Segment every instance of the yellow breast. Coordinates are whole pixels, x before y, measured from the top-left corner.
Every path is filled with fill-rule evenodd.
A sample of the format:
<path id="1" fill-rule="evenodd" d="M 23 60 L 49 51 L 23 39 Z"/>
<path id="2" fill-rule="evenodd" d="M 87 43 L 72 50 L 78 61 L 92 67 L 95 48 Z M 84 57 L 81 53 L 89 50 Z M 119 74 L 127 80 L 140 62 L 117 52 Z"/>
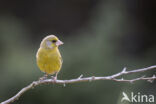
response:
<path id="1" fill-rule="evenodd" d="M 49 49 L 39 48 L 39 50 L 38 50 L 36 58 L 37 58 L 37 64 L 41 71 L 45 72 L 47 74 L 53 74 L 57 72 L 59 72 L 60 68 L 61 70 L 62 63 L 62 59 L 59 51 L 57 47 L 53 49 Z"/>

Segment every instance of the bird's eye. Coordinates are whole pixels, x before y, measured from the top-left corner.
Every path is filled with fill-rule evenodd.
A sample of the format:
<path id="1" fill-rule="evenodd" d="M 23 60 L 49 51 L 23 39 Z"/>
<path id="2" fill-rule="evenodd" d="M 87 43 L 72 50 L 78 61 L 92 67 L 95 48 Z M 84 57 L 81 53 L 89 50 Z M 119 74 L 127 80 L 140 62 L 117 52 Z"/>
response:
<path id="1" fill-rule="evenodd" d="M 57 42 L 55 41 L 57 40 L 52 40 L 53 43 Z"/>

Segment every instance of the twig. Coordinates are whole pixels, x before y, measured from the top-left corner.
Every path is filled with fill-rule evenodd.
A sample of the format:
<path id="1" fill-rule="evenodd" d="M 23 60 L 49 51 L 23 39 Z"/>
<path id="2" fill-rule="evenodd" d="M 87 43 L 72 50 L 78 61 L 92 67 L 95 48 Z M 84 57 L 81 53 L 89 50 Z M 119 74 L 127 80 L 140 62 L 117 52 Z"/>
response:
<path id="1" fill-rule="evenodd" d="M 82 78 L 83 75 L 79 75 L 81 76 L 75 79 L 67 80 L 61 80 L 45 79 L 41 80 L 41 79 L 37 81 L 34 81 L 30 84 L 22 89 L 14 96 L 5 101 L 0 103 L 1 104 L 9 104 L 19 99 L 21 95 L 22 95 L 27 91 L 35 87 L 36 86 L 43 84 L 51 83 L 55 84 L 53 83 L 58 84 L 63 84 L 65 87 L 65 84 L 74 83 L 83 82 L 87 82 L 99 80 L 110 80 L 118 82 L 125 82 L 132 83 L 136 81 L 143 80 L 145 80 L 151 82 L 156 79 L 156 76 L 154 75 L 151 77 L 145 77 L 145 76 L 132 79 L 116 78 L 121 76 L 124 75 L 129 75 L 129 74 L 142 72 L 154 69 L 156 69 L 156 65 L 148 67 L 140 69 L 139 69 L 128 71 L 127 71 L 125 67 L 121 72 L 114 74 L 110 76 L 98 77 L 93 76 L 91 77 Z"/>

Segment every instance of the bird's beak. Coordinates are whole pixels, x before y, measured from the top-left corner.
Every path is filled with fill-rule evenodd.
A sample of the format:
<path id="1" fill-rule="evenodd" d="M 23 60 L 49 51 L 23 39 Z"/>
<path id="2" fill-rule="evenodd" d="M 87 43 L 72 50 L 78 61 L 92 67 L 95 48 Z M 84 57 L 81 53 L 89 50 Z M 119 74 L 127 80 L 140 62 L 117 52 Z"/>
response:
<path id="1" fill-rule="evenodd" d="M 65 43 L 61 42 L 63 41 L 58 40 L 56 43 L 57 46 L 59 46 Z"/>

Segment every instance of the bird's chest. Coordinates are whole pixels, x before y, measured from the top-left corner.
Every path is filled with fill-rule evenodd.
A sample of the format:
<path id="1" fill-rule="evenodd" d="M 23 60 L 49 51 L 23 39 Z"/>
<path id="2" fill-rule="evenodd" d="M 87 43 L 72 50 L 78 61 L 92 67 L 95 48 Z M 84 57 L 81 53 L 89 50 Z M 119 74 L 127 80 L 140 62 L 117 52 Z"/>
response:
<path id="1" fill-rule="evenodd" d="M 49 74 L 52 74 L 59 71 L 62 65 L 61 58 L 59 51 L 54 51 L 56 52 L 51 51 L 47 50 L 49 51 L 46 50 L 47 51 L 44 50 L 42 50 L 38 53 L 37 58 L 37 63 L 40 68 L 43 72 L 45 72 Z"/>
<path id="2" fill-rule="evenodd" d="M 46 54 L 43 56 L 43 60 L 45 60 L 45 63 L 50 63 L 51 64 L 60 62 L 59 61 L 59 57 L 60 57 L 58 53 L 48 53 L 50 54 Z"/>
<path id="3" fill-rule="evenodd" d="M 50 50 L 41 50 L 38 54 L 38 61 L 39 61 L 45 64 L 53 64 L 61 62 L 60 61 L 60 56 L 61 58 L 59 51 L 57 50 L 52 50 L 54 51 Z"/>

